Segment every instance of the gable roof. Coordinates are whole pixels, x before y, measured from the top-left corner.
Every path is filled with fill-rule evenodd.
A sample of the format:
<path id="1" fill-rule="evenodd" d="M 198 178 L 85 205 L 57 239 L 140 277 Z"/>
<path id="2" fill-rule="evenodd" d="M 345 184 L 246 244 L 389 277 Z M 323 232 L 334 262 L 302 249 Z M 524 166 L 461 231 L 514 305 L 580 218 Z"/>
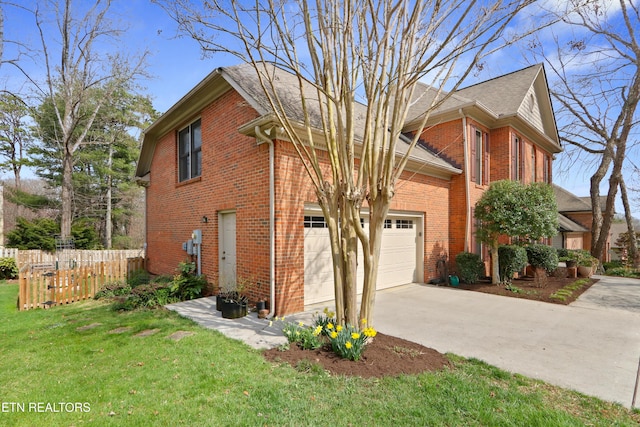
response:
<path id="1" fill-rule="evenodd" d="M 461 113 L 473 115 L 490 128 L 496 128 L 510 125 L 520 130 L 536 136 L 536 140 L 548 151 L 555 153 L 562 151 L 560 143 L 543 64 L 538 64 L 457 90 L 431 113 L 428 123 L 435 123 L 461 117 Z M 437 95 L 437 90 L 421 82 L 415 93 L 407 124 L 408 128 L 416 127 Z M 440 98 L 444 97 L 446 93 L 442 93 Z"/>
<path id="2" fill-rule="evenodd" d="M 556 199 L 558 210 L 560 212 L 592 212 L 592 207 L 591 199 L 589 196 L 585 197 L 580 197 L 554 184 L 553 183 L 553 188 Z M 606 202 L 606 196 L 600 196 L 601 209 L 604 211 Z"/>
<path id="3" fill-rule="evenodd" d="M 149 173 L 153 154 L 158 139 L 168 132 L 173 130 L 182 122 L 199 111 L 227 91 L 234 88 L 262 118 L 269 118 L 272 114 L 271 106 L 252 65 L 245 63 L 230 67 L 218 68 L 211 73 L 150 126 L 145 132 L 141 152 L 136 171 L 136 177 L 143 177 Z M 296 76 L 275 66 L 265 64 L 264 72 L 273 73 L 275 89 L 282 103 L 283 109 L 289 119 L 304 124 L 304 119 L 298 81 Z M 425 146 L 417 145 L 410 155 L 410 159 L 445 174 L 458 174 L 462 172 L 457 166 L 450 163 Z M 303 87 L 305 99 L 308 102 L 311 126 L 317 129 L 321 129 L 321 118 L 317 92 L 311 84 L 307 83 Z M 366 114 L 365 105 L 356 104 L 356 122 L 362 122 Z M 396 146 L 398 155 L 405 154 L 409 146 L 405 138 L 401 138 Z M 356 126 L 356 138 L 362 137 L 361 131 L 365 126 Z M 251 135 L 253 127 L 249 126 L 245 134 Z"/>
<path id="4" fill-rule="evenodd" d="M 574 221 L 567 217 L 559 213 L 558 212 L 557 218 L 558 216 L 558 228 L 560 232 L 588 232 L 589 230 L 583 226 Z"/>

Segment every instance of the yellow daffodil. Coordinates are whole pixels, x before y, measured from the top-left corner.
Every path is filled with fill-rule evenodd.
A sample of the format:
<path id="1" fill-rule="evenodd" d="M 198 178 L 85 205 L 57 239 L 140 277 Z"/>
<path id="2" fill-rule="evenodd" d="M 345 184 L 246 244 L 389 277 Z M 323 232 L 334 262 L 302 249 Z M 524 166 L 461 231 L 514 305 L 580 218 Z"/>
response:
<path id="1" fill-rule="evenodd" d="M 347 349 L 351 349 L 352 347 L 352 343 L 349 341 L 348 340 L 345 344 L 345 348 Z"/>
<path id="2" fill-rule="evenodd" d="M 319 325 L 314 329 L 313 334 L 313 335 L 318 336 L 322 331 L 322 327 L 323 326 Z"/>
<path id="3" fill-rule="evenodd" d="M 367 328 L 365 328 L 363 332 L 367 337 L 375 337 L 377 333 L 375 329 L 371 327 Z"/>
<path id="4" fill-rule="evenodd" d="M 299 321 L 299 325 L 300 327 L 304 327 L 304 323 L 301 321 Z"/>
<path id="5" fill-rule="evenodd" d="M 360 334 L 356 332 L 353 332 L 351 335 L 352 339 L 356 340 L 360 338 Z"/>
<path id="6" fill-rule="evenodd" d="M 334 339 L 338 337 L 338 333 L 334 331 L 333 330 L 330 334 L 330 338 Z"/>
<path id="7" fill-rule="evenodd" d="M 328 330 L 332 330 L 334 327 L 335 326 L 331 323 L 328 323 L 326 326 L 326 327 Z"/>
<path id="8" fill-rule="evenodd" d="M 367 320 L 365 319 L 361 319 L 361 322 L 364 326 L 367 322 Z"/>
<path id="9" fill-rule="evenodd" d="M 339 332 L 343 330 L 341 329 L 343 329 L 341 325 L 337 325 L 336 327 L 336 331 Z"/>

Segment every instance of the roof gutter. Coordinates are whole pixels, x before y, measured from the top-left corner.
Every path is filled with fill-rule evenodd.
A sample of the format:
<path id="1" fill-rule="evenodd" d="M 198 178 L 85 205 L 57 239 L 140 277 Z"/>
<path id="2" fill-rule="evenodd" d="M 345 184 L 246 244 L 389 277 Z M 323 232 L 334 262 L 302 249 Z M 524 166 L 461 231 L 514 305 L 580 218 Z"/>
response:
<path id="1" fill-rule="evenodd" d="M 275 187 L 274 158 L 274 140 L 269 136 L 274 127 L 270 128 L 265 134 L 262 130 L 257 124 L 254 128 L 258 145 L 266 142 L 269 146 L 269 245 L 270 249 L 269 260 L 270 269 L 269 280 L 270 286 L 269 309 L 268 318 L 274 317 L 276 304 L 275 303 Z"/>

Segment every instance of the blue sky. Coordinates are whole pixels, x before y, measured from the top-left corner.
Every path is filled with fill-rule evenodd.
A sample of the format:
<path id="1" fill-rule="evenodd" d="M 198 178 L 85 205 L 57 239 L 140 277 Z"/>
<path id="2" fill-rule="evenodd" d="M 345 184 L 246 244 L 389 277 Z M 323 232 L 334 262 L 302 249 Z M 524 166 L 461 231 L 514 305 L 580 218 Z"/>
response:
<path id="1" fill-rule="evenodd" d="M 148 49 L 150 53 L 147 70 L 152 78 L 141 82 L 145 93 L 150 95 L 157 110 L 163 113 L 176 102 L 216 67 L 237 64 L 237 59 L 219 54 L 211 58 L 203 58 L 197 43 L 189 38 L 177 37 L 175 24 L 160 7 L 151 3 L 147 0 L 130 0 L 126 2 L 116 2 L 116 9 L 122 23 L 129 27 L 123 41 L 125 41 L 124 51 L 132 51 Z M 521 50 L 515 47 L 497 52 L 491 60 L 487 60 L 485 68 L 471 83 L 499 76 L 527 66 L 534 58 L 524 58 Z M 18 39 L 27 44 L 39 44 L 33 17 L 14 8 L 5 7 L 5 40 Z M 592 173 L 591 168 L 578 164 L 566 171 L 561 171 L 556 162 L 554 166 L 554 182 L 579 196 L 589 196 L 589 178 Z M 5 64 L 0 69 L 0 88 L 19 90 L 24 87 L 23 78 L 12 67 Z M 5 43 L 4 59 L 12 59 L 15 51 L 15 47 Z M 37 64 L 24 63 L 29 72 L 41 73 Z M 635 216 L 640 218 L 640 210 L 635 203 Z M 525 17 L 514 25 L 524 25 Z M 568 29 L 558 28 L 554 31 L 562 33 Z M 25 0 L 25 4 L 32 3 L 32 0 Z M 638 160 L 638 153 L 631 153 Z M 627 177 L 629 187 L 631 177 Z M 621 205 L 616 210 L 622 212 Z M 10 177 L 5 173 L 4 178 Z"/>

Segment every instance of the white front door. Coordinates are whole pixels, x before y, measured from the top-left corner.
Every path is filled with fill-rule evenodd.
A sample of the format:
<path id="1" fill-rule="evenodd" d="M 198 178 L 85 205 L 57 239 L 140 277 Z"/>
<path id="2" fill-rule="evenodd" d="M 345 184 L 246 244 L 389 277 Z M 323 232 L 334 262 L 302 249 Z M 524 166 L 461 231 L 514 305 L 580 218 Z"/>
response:
<path id="1" fill-rule="evenodd" d="M 236 212 L 220 213 L 219 242 L 219 262 L 220 282 L 221 286 L 228 284 L 235 284 L 236 280 Z"/>

